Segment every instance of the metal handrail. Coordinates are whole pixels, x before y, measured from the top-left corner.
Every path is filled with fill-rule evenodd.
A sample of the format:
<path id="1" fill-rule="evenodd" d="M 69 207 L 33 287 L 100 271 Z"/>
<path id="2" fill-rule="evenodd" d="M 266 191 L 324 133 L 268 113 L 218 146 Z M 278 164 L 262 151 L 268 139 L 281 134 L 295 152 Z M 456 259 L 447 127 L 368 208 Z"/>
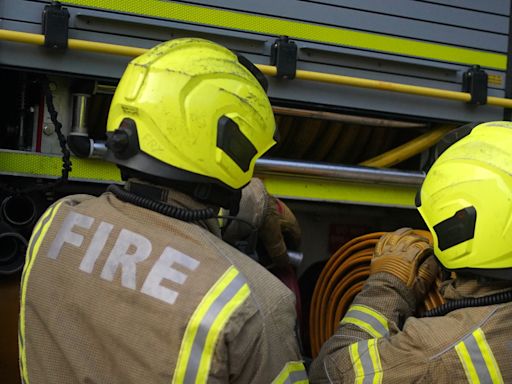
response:
<path id="1" fill-rule="evenodd" d="M 323 179 L 333 181 L 341 181 L 396 185 L 411 186 L 420 186 L 424 180 L 425 174 L 422 172 L 414 172 L 389 169 L 382 169 L 357 166 L 333 165 L 334 164 L 300 161 L 293 161 L 277 159 L 263 159 L 261 158 L 256 161 L 255 174 L 259 176 L 269 175 L 293 176 Z"/>
<path id="2" fill-rule="evenodd" d="M 372 89 L 437 98 L 467 102 L 471 101 L 471 93 L 451 91 L 435 88 L 418 86 L 353 77 L 311 71 L 297 70 L 295 78 L 303 80 Z M 148 49 L 135 47 L 118 45 L 75 39 L 68 39 L 68 49 L 135 57 L 143 53 Z M 40 34 L 35 34 L 31 33 L 0 29 L 0 40 L 39 45 L 43 45 L 45 36 Z M 512 108 L 512 99 L 487 96 L 487 104 L 507 108 Z M 269 76 L 277 76 L 277 68 L 273 66 L 258 64 L 256 66 L 265 74 Z"/>

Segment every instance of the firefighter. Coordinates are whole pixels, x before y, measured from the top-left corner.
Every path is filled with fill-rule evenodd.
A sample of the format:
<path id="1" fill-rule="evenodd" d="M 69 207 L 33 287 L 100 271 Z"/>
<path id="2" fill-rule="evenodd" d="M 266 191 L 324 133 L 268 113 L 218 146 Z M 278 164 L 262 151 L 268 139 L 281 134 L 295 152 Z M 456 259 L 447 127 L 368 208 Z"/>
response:
<path id="1" fill-rule="evenodd" d="M 20 334 L 20 363 L 24 383 L 278 383 L 307 381 L 294 331 L 296 319 L 293 294 L 278 280 L 260 265 L 221 239 L 218 212 L 221 206 L 229 213 L 221 221 L 230 223 L 239 209 L 242 188 L 250 182 L 256 160 L 275 144 L 276 127 L 271 106 L 265 92 L 266 80 L 256 67 L 227 49 L 206 40 L 189 38 L 162 43 L 130 62 L 113 97 L 107 124 L 107 159 L 117 164 L 127 182 L 124 187 L 112 186 L 100 197 L 81 195 L 68 196 L 53 204 L 42 216 L 34 230 L 29 247 L 22 282 Z M 242 204 L 240 214 L 246 218 L 238 226 L 265 233 L 265 226 L 281 225 L 298 238 L 300 232 L 294 216 L 266 193 L 261 182 L 255 180 L 243 193 L 248 196 L 257 193 L 260 204 Z M 282 238 L 274 236 L 261 236 L 271 258 L 282 263 L 286 252 Z M 231 230 L 233 244 L 250 244 Z"/>
<path id="2" fill-rule="evenodd" d="M 512 122 L 490 122 L 466 129 L 469 134 L 446 149 L 430 168 L 418 195 L 416 204 L 434 238 L 433 247 L 425 239 L 406 227 L 385 235 L 377 243 L 371 265 L 370 275 L 361 293 L 357 295 L 334 335 L 324 345 L 312 367 L 310 379 L 312 383 L 512 383 L 512 324 L 510 320 L 512 313 Z M 438 273 L 437 262 L 452 275 L 442 284 L 441 291 L 448 303 L 422 314 L 416 314 L 417 305 L 422 302 L 428 289 Z"/>

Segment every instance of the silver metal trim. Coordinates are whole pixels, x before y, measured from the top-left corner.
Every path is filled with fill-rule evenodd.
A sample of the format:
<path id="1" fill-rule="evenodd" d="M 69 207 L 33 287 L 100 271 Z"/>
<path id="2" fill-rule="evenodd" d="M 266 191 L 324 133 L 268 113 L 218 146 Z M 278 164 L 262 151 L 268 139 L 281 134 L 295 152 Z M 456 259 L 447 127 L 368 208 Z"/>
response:
<path id="1" fill-rule="evenodd" d="M 327 179 L 337 181 L 361 182 L 366 183 L 395 185 L 414 186 L 420 186 L 424 180 L 425 172 L 412 172 L 390 169 L 385 169 L 357 166 L 334 165 L 326 163 L 322 163 L 299 161 L 294 161 L 275 159 L 260 159 L 256 161 L 255 173 L 258 175 L 277 175 Z"/>

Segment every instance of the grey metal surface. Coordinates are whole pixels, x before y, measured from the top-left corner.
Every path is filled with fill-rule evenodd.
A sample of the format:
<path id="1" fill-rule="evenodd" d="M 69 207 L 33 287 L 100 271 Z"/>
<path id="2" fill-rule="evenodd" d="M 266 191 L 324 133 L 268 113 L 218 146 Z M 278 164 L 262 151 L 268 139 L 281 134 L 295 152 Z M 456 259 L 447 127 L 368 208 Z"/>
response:
<path id="1" fill-rule="evenodd" d="M 424 178 L 425 174 L 421 172 L 409 172 L 390 169 L 380 169 L 367 167 L 334 165 L 325 163 L 321 163 L 272 159 L 259 159 L 256 163 L 255 174 L 260 175 L 271 174 L 325 179 L 342 181 L 365 182 L 375 184 L 405 185 L 410 186 L 420 186 Z"/>
<path id="2" fill-rule="evenodd" d="M 506 52 L 508 40 L 508 21 L 503 4 L 509 6 L 510 0 L 497 0 L 482 2 L 489 6 L 483 7 L 472 0 L 444 1 L 419 1 L 397 0 L 383 2 L 355 0 L 253 0 L 241 2 L 229 2 L 225 0 L 194 0 L 185 3 L 255 13 L 283 19 L 337 27 L 366 32 L 489 51 Z M 162 41 L 177 37 L 194 36 L 207 38 L 244 53 L 257 64 L 269 64 L 270 47 L 276 36 L 267 35 L 169 20 L 145 17 L 66 5 L 71 13 L 69 34 L 71 38 L 148 48 Z M 318 42 L 297 40 L 299 51 L 298 69 L 308 70 L 459 91 L 461 87 L 462 75 L 468 66 L 455 63 L 344 46 L 335 46 Z M 327 106 L 454 121 L 470 121 L 502 118 L 503 109 L 495 107 L 473 107 L 457 102 L 371 90 L 312 83 L 297 80 L 286 82 L 272 79 L 269 95 L 275 99 L 320 104 Z M 130 58 L 73 51 L 62 53 L 49 52 L 43 48 L 14 43 L 0 42 L 0 64 L 10 66 L 113 79 L 119 78 Z M 2 28 L 35 33 L 41 33 L 41 12 L 47 1 L 3 0 L 0 6 L 0 24 Z M 502 97 L 505 80 L 505 71 L 487 69 L 495 81 L 490 84 L 490 95 Z"/>
<path id="3" fill-rule="evenodd" d="M 507 34 L 508 17 L 507 2 L 502 0 L 488 1 L 469 1 L 465 0 L 459 1 L 448 0 L 432 1 L 421 1 L 399 0 L 377 1 L 343 0 L 299 0 L 302 1 L 339 6 L 365 11 L 402 17 L 436 23 Z M 498 11 L 506 11 L 501 15 L 486 13 L 488 9 L 493 10 L 493 2 Z M 471 9 L 471 5 L 484 5 L 479 9 Z M 461 3 L 462 7 L 458 7 L 456 3 Z"/>
<path id="4" fill-rule="evenodd" d="M 83 134 L 87 135 L 88 129 L 86 120 L 86 116 L 90 95 L 84 94 L 72 94 L 73 102 L 73 111 L 71 132 L 76 133 Z"/>
<path id="5" fill-rule="evenodd" d="M 464 9 L 468 9 L 480 11 L 483 13 L 494 13 L 502 15 L 509 15 L 510 11 L 510 4 L 508 1 L 498 0 L 484 0 L 486 1 L 478 0 L 416 0 L 425 3 L 436 3 L 455 7 L 459 7 Z"/>
<path id="6" fill-rule="evenodd" d="M 258 0 L 233 2 L 224 0 L 194 0 L 187 3 L 211 6 L 217 6 L 236 11 L 240 11 L 291 20 L 385 34 L 441 43 L 445 43 L 480 49 L 491 50 L 499 52 L 507 52 L 508 17 L 490 14 L 458 8 L 444 7 L 437 4 L 418 3 L 409 0 L 377 1 L 373 0 L 345 1 L 336 1 Z"/>

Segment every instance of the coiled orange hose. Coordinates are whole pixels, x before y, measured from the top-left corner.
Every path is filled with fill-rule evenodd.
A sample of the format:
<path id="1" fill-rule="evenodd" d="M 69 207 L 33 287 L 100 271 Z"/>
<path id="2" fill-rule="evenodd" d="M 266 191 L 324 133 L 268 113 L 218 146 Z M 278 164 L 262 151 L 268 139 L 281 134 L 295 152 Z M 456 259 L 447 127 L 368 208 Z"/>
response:
<path id="1" fill-rule="evenodd" d="M 333 334 L 354 298 L 361 290 L 369 274 L 369 268 L 375 245 L 384 232 L 377 232 L 364 235 L 351 240 L 335 252 L 329 259 L 318 279 L 313 294 L 310 310 L 310 319 L 309 326 L 312 357 L 316 357 L 323 343 Z M 425 300 L 424 306 L 427 310 L 441 305 L 444 301 L 438 291 L 438 281 Z M 430 232 L 417 230 L 417 232 L 431 240 Z"/>

